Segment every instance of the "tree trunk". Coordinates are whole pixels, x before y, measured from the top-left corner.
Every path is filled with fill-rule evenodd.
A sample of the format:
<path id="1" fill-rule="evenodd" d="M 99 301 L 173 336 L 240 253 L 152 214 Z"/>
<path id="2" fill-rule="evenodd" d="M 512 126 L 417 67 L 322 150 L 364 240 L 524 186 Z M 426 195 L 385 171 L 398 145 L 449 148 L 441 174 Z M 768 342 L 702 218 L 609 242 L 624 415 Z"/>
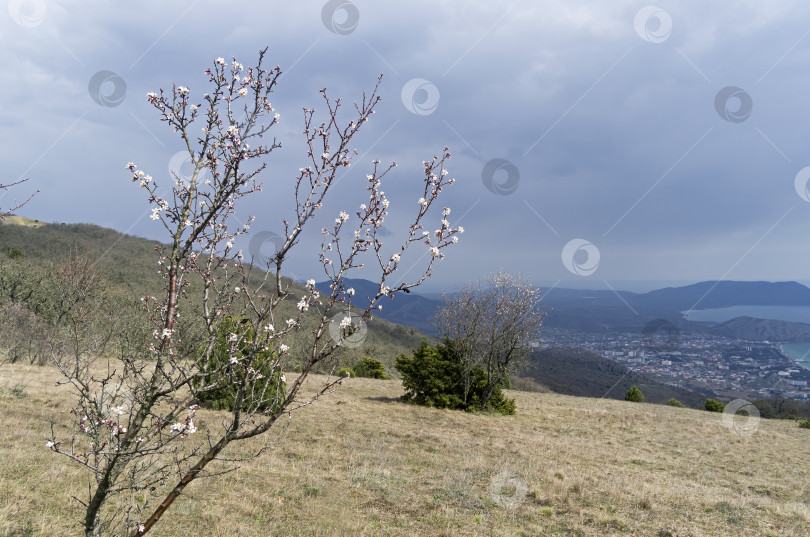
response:
<path id="1" fill-rule="evenodd" d="M 213 460 L 230 442 L 230 435 L 226 435 L 209 450 L 183 477 L 180 481 L 171 491 L 150 517 L 146 521 L 143 525 L 143 529 L 137 528 L 129 535 L 136 536 L 143 535 L 148 532 L 151 528 L 162 516 L 189 483 L 194 480 L 207 464 Z"/>

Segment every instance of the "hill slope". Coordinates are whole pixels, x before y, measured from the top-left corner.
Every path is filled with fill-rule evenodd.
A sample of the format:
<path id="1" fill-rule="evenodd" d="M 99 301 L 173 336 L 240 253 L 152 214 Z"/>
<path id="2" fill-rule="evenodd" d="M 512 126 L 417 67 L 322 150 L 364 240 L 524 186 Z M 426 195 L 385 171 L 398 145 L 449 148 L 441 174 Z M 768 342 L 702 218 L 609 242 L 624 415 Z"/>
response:
<path id="1" fill-rule="evenodd" d="M 715 335 L 755 341 L 768 341 L 781 342 L 810 341 L 810 324 L 771 320 L 759 319 L 748 317 L 737 317 L 725 322 L 711 326 L 708 331 Z"/>
<path id="2" fill-rule="evenodd" d="M 551 348 L 533 352 L 523 375 L 531 377 L 554 392 L 562 394 L 623 400 L 628 389 L 635 385 L 641 390 L 645 398 L 645 402 L 663 404 L 673 397 L 691 408 L 702 408 L 707 394 L 701 394 L 688 390 L 663 384 L 632 372 L 623 365 L 582 348 Z"/>
<path id="3" fill-rule="evenodd" d="M 552 394 L 508 393 L 517 399 L 518 415 L 509 418 L 409 406 L 396 399 L 403 391 L 397 382 L 350 379 L 343 387 L 295 413 L 289 427 L 279 438 L 257 438 L 224 451 L 223 457 L 247 456 L 263 449 L 257 459 L 240 463 L 239 471 L 193 482 L 154 529 L 154 536 L 259 536 L 276 535 L 345 537 L 478 536 L 565 536 L 740 537 L 747 536 L 806 537 L 810 531 L 810 433 L 789 420 L 754 422 L 753 435 L 740 434 L 746 429 L 724 426 L 721 415 L 695 410 Z M 5 451 L 0 466 L 0 535 L 61 537 L 78 534 L 82 507 L 70 497 L 85 498 L 87 474 L 43 446 L 51 422 L 63 423 L 72 406 L 66 386 L 54 386 L 58 378 L 53 368 L 3 366 L 0 387 L 0 443 Z M 222 420 L 221 414 L 202 410 L 197 415 L 199 433 L 185 442 L 205 442 L 205 428 Z M 324 379 L 313 377 L 307 384 L 310 394 Z M 224 462 L 213 462 L 211 471 L 225 469 Z"/>
<path id="4" fill-rule="evenodd" d="M 18 219 L 8 218 L 0 223 L 0 256 L 9 262 L 5 254 L 13 249 L 21 251 L 24 257 L 13 261 L 37 266 L 60 262 L 73 252 L 89 256 L 102 269 L 105 284 L 122 289 L 136 297 L 160 293 L 164 283 L 157 270 L 156 241 L 136 237 L 90 224 L 57 224 L 21 225 Z M 415 328 L 397 325 L 376 316 L 368 325 L 367 336 L 359 348 L 341 348 L 338 353 L 341 364 L 352 364 L 362 356 L 371 356 L 381 360 L 390 374 L 395 374 L 393 363 L 398 355 L 418 346 L 423 338 L 428 337 Z M 305 293 L 303 287 L 288 280 L 293 286 L 292 296 L 300 296 Z M 294 302 L 282 304 L 282 312 L 292 313 L 295 309 Z M 254 275 L 258 278 L 264 273 L 256 268 Z M 304 334 L 293 341 L 303 343 Z M 317 313 L 313 307 L 311 314 Z"/>

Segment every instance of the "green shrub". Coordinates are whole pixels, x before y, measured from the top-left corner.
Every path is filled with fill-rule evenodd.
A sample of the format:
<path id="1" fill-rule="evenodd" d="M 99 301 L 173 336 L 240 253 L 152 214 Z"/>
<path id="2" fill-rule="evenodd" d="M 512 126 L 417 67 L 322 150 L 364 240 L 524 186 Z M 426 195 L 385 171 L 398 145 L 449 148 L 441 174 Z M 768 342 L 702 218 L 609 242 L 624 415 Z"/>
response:
<path id="1" fill-rule="evenodd" d="M 643 403 L 644 399 L 643 394 L 640 389 L 633 385 L 627 392 L 625 396 L 625 400 L 630 402 Z"/>
<path id="2" fill-rule="evenodd" d="M 229 317 L 224 319 L 218 330 L 211 353 L 206 356 L 207 347 L 201 348 L 198 353 L 198 366 L 203 376 L 194 380 L 191 385 L 196 394 L 196 400 L 202 406 L 216 410 L 233 410 L 240 387 L 245 387 L 241 408 L 245 411 L 272 411 L 284 398 L 286 391 L 286 380 L 276 361 L 276 352 L 266 347 L 254 348 L 253 341 L 255 334 L 253 327 L 245 320 L 238 322 Z"/>
<path id="3" fill-rule="evenodd" d="M 395 366 L 401 375 L 404 388 L 406 392 L 402 399 L 415 404 L 443 408 L 470 410 L 481 409 L 481 403 L 487 383 L 487 374 L 481 367 L 475 366 L 470 367 L 465 390 L 464 367 L 460 358 L 452 349 L 451 343 L 446 341 L 434 347 L 423 341 L 420 347 L 414 350 L 411 357 L 404 354 L 397 358 Z M 489 401 L 484 409 L 507 415 L 515 414 L 515 401 L 505 397 L 500 386 L 496 386 Z"/>
<path id="4" fill-rule="evenodd" d="M 721 402 L 715 399 L 707 398 L 705 402 L 705 409 L 710 412 L 716 412 L 721 413 L 725 410 L 725 405 Z"/>
<path id="5" fill-rule="evenodd" d="M 366 357 L 363 357 L 351 367 L 358 378 L 359 377 L 387 380 L 391 378 L 385 374 L 385 369 L 382 363 L 378 360 Z"/>
<path id="6" fill-rule="evenodd" d="M 776 416 L 775 410 L 769 402 L 763 399 L 758 399 L 751 402 L 758 410 L 761 418 L 770 419 L 775 418 Z"/>
<path id="7" fill-rule="evenodd" d="M 667 401 L 666 405 L 680 408 L 686 408 L 684 407 L 686 406 L 676 399 L 672 398 L 671 398 Z"/>
<path id="8" fill-rule="evenodd" d="M 345 377 L 354 378 L 357 376 L 354 370 L 350 368 L 346 367 L 340 369 L 336 372 L 336 376 L 339 377 Z"/>
<path id="9" fill-rule="evenodd" d="M 810 419 L 799 420 L 799 427 L 801 428 L 810 429 Z"/>

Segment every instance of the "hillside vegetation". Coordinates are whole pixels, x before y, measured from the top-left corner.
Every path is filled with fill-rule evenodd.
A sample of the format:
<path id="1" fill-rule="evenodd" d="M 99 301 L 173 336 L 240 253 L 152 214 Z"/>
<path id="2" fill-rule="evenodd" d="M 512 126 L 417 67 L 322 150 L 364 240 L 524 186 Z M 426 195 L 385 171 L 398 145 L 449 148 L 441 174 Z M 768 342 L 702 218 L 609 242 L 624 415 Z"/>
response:
<path id="1" fill-rule="evenodd" d="M 102 274 L 102 291 L 121 300 L 126 299 L 136 304 L 142 295 L 158 295 L 164 284 L 157 270 L 156 241 L 136 237 L 90 224 L 49 224 L 29 225 L 33 220 L 8 217 L 0 223 L 0 308 L 15 300 L 21 294 L 16 290 L 9 291 L 9 286 L 15 286 L 18 280 L 26 280 L 25 284 L 34 291 L 42 291 L 38 278 L 52 278 L 72 253 L 87 257 Z M 381 360 L 389 374 L 394 372 L 393 364 L 397 356 L 418 346 L 426 335 L 413 328 L 400 326 L 376 317 L 367 324 L 368 333 L 358 348 L 341 348 L 337 354 L 337 365 L 350 365 L 365 355 Z M 282 303 L 278 314 L 284 318 L 292 317 L 296 300 L 305 292 L 303 287 L 285 279 L 292 286 L 290 302 Z M 303 349 L 308 330 L 303 330 L 292 340 Z M 257 269 L 251 272 L 251 283 L 257 285 L 265 273 Z M 310 320 L 314 319 L 317 312 L 311 311 Z M 137 311 L 131 310 L 134 317 L 139 317 Z M 325 365 L 331 369 L 334 362 Z M 6 345 L 0 342 L 0 350 Z"/>
<path id="2" fill-rule="evenodd" d="M 682 388 L 663 384 L 631 371 L 626 366 L 583 348 L 549 348 L 532 353 L 521 376 L 531 378 L 555 392 L 570 395 L 606 398 L 624 400 L 627 390 L 636 385 L 642 392 L 647 403 L 665 404 L 672 397 L 692 408 L 703 408 L 705 397 L 715 395 L 710 392 L 702 394 Z"/>
<path id="3" fill-rule="evenodd" d="M 607 536 L 632 535 L 660 537 L 805 536 L 810 532 L 810 431 L 790 421 L 760 420 L 751 436 L 723 425 L 722 415 L 695 410 L 544 393 L 508 392 L 517 399 L 518 413 L 511 418 L 410 406 L 397 399 L 403 393 L 398 381 L 350 379 L 334 393 L 295 413 L 290 426 L 259 458 L 234 472 L 193 483 L 175 510 L 155 527 L 155 536 L 416 536 Z M 51 421 L 62 422 L 72 403 L 53 368 L 5 364 L 0 379 L 0 444 L 3 448 L 0 470 L 0 535 L 63 537 L 78 534 L 83 508 L 70 496 L 86 494 L 86 474 L 43 447 Z M 258 439 L 225 453 L 228 457 L 244 456 L 268 444 Z M 202 442 L 206 424 L 222 418 L 215 412 L 199 411 L 199 433 L 193 440 Z M 310 392 L 325 380 L 322 376 L 308 380 Z"/>

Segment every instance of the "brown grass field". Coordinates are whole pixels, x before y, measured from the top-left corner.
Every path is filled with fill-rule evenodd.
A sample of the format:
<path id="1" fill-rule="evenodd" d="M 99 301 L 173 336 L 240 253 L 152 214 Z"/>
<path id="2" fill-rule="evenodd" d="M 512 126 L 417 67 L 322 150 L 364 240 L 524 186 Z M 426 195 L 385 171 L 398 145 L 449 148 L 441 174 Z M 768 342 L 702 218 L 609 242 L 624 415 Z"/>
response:
<path id="1" fill-rule="evenodd" d="M 339 390 L 296 414 L 286 432 L 255 460 L 226 475 L 194 482 L 150 534 L 158 536 L 557 536 L 810 536 L 810 432 L 791 421 L 758 421 L 753 435 L 739 433 L 753 422 L 738 423 L 738 428 L 724 426 L 721 415 L 693 410 L 542 393 L 508 392 L 517 399 L 518 415 L 503 417 L 415 407 L 399 402 L 400 382 L 350 378 Z M 65 388 L 56 388 L 57 371 L 49 367 L 2 365 L 0 377 L 0 536 L 79 536 L 83 508 L 70 497 L 87 491 L 87 475 L 67 460 L 43 447 L 51 420 L 65 424 L 71 401 Z M 271 439 L 231 447 L 227 455 L 245 454 Z M 200 428 L 217 417 L 215 412 L 197 414 Z"/>

